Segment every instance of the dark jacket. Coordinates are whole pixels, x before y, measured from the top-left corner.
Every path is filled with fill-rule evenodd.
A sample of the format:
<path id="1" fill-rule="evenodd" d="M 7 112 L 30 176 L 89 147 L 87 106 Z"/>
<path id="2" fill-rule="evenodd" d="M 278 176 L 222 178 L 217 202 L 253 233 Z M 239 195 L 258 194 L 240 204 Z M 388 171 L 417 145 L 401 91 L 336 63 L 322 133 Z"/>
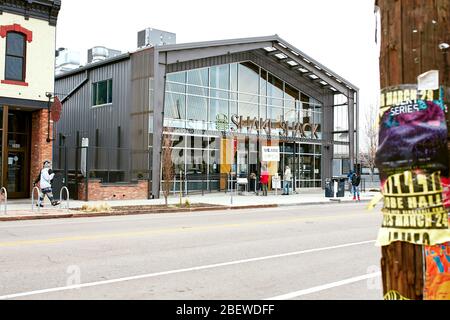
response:
<path id="1" fill-rule="evenodd" d="M 351 181 L 353 186 L 357 187 L 360 186 L 361 182 L 361 176 L 356 174 L 353 174 Z"/>

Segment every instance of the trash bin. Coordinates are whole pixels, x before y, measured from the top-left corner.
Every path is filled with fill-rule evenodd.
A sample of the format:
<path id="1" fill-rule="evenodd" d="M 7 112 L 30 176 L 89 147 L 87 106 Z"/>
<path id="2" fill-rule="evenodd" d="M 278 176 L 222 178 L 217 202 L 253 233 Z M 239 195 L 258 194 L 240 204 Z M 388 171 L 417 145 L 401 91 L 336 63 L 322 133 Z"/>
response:
<path id="1" fill-rule="evenodd" d="M 337 182 L 338 187 L 337 188 L 337 197 L 340 198 L 345 197 L 345 186 L 347 179 L 346 177 L 333 177 L 332 181 L 334 186 L 335 182 Z"/>
<path id="2" fill-rule="evenodd" d="M 334 184 L 331 179 L 327 178 L 325 181 L 325 197 L 329 198 L 333 198 L 334 196 Z"/>

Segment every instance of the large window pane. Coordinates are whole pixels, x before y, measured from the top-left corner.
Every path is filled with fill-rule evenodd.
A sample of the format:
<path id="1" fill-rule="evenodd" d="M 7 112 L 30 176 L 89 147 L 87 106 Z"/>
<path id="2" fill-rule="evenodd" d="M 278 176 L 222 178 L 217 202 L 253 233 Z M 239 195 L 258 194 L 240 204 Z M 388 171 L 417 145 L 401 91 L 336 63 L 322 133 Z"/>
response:
<path id="1" fill-rule="evenodd" d="M 287 121 L 293 122 L 297 121 L 297 108 L 299 96 L 299 91 L 291 86 L 287 84 L 285 86 L 285 115 L 284 119 Z"/>
<path id="2" fill-rule="evenodd" d="M 186 150 L 186 165 L 187 175 L 206 174 L 207 172 L 207 164 L 208 152 L 204 150 Z"/>
<path id="3" fill-rule="evenodd" d="M 188 94 L 198 95 L 207 97 L 208 95 L 208 91 L 207 87 L 209 86 L 208 74 L 208 70 L 209 69 L 205 68 L 203 69 L 199 69 L 188 71 L 188 78 L 187 82 L 188 82 Z"/>
<path id="4" fill-rule="evenodd" d="M 186 80 L 186 72 L 181 72 L 179 73 L 172 73 L 167 75 L 167 78 L 166 91 L 168 91 L 180 93 L 185 93 L 186 91 L 186 84 L 185 86 Z"/>
<path id="5" fill-rule="evenodd" d="M 166 95 L 165 108 L 165 115 L 167 118 L 178 119 L 185 119 L 185 96 L 181 94 L 171 93 L 167 93 Z"/>
<path id="6" fill-rule="evenodd" d="M 6 63 L 5 78 L 8 80 L 23 81 L 23 59 L 21 58 L 10 56 L 6 56 Z"/>
<path id="7" fill-rule="evenodd" d="M 250 62 L 247 62 L 239 64 L 238 69 L 238 86 L 240 94 L 239 95 L 239 102 L 249 102 L 257 104 L 258 103 L 259 83 L 259 67 L 254 64 Z M 241 94 L 245 92 L 247 94 Z"/>
<path id="8" fill-rule="evenodd" d="M 189 120 L 200 121 L 207 121 L 208 112 L 207 107 L 208 103 L 208 99 L 206 98 L 194 96 L 188 96 L 187 99 L 187 119 Z"/>
<path id="9" fill-rule="evenodd" d="M 226 122 L 228 123 L 229 116 L 228 115 L 228 101 L 224 100 L 220 100 L 212 99 L 210 101 L 210 107 L 209 120 L 210 122 L 223 121 L 224 119 L 228 120 Z M 218 118 L 219 114 L 221 116 Z M 220 130 L 218 131 L 222 131 L 224 130 Z"/>
<path id="10" fill-rule="evenodd" d="M 25 45 L 25 39 L 24 35 L 12 32 L 7 33 L 7 49 L 6 54 L 20 57 L 24 57 L 25 51 L 24 53 Z"/>
<path id="11" fill-rule="evenodd" d="M 268 100 L 268 104 L 281 107 L 283 106 L 283 100 L 282 100 L 284 95 L 283 92 L 283 82 L 279 79 L 270 74 L 268 76 L 268 85 L 267 90 Z"/>
<path id="12" fill-rule="evenodd" d="M 220 89 L 229 90 L 229 65 L 221 65 L 223 66 L 219 66 L 211 67 L 210 73 L 211 79 L 211 88 L 216 88 Z"/>
<path id="13" fill-rule="evenodd" d="M 272 106 L 268 106 L 267 109 L 267 118 L 272 120 L 272 121 L 274 125 L 278 122 L 282 121 L 283 115 L 283 108 L 279 107 Z"/>

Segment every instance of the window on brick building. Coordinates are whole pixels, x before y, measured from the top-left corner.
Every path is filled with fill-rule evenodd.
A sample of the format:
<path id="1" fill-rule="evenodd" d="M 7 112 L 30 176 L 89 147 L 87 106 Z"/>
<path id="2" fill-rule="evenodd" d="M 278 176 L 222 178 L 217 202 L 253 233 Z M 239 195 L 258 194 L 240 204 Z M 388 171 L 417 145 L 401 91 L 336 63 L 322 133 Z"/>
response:
<path id="1" fill-rule="evenodd" d="M 24 34 L 16 32 L 7 32 L 6 48 L 5 69 L 5 80 L 19 81 L 24 82 L 26 74 L 26 39 Z"/>
<path id="2" fill-rule="evenodd" d="M 110 80 L 101 81 L 93 84 L 92 95 L 92 106 L 99 106 L 112 103 L 112 89 L 113 91 L 112 83 L 112 79 L 108 79 Z"/>

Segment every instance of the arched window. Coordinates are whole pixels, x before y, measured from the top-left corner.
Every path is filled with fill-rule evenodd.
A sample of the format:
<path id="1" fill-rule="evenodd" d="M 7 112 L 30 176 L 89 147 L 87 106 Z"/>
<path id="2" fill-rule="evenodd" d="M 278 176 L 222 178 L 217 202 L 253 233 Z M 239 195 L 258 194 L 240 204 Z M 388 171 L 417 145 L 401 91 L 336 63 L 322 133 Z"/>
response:
<path id="1" fill-rule="evenodd" d="M 6 36 L 6 47 L 5 70 L 5 80 L 25 82 L 26 72 L 26 35 L 22 33 L 16 32 L 8 32 Z"/>

